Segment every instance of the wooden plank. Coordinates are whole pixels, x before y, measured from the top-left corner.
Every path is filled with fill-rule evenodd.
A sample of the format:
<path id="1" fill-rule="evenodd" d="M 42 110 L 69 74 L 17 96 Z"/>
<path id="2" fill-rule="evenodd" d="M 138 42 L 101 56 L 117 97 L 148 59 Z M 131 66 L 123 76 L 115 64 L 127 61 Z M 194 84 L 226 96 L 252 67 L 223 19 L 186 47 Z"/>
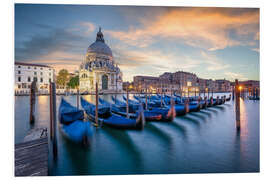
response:
<path id="1" fill-rule="evenodd" d="M 15 176 L 44 176 L 48 175 L 48 151 L 49 153 L 48 146 L 48 141 L 47 137 L 45 138 L 41 138 L 21 143 L 15 145 Z"/>
<path id="2" fill-rule="evenodd" d="M 21 143 L 15 144 L 15 150 L 20 148 L 23 147 L 25 148 L 26 147 L 35 145 L 42 144 L 47 142 L 47 138 L 42 138 L 34 140 Z"/>

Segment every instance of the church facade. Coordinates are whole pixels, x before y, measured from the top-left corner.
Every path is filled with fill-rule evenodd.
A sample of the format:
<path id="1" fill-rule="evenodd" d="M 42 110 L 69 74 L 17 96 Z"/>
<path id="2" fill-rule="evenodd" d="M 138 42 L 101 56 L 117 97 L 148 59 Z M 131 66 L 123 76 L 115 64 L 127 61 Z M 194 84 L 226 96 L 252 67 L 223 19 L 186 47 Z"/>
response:
<path id="1" fill-rule="evenodd" d="M 101 29 L 100 27 L 96 37 L 96 41 L 89 46 L 86 54 L 85 58 L 81 64 L 79 70 L 79 86 L 80 92 L 91 92 L 95 91 L 95 87 L 96 81 L 98 84 L 98 89 L 102 92 L 117 92 L 122 91 L 122 73 L 119 67 L 114 61 L 112 52 L 109 46 L 105 42 Z"/>

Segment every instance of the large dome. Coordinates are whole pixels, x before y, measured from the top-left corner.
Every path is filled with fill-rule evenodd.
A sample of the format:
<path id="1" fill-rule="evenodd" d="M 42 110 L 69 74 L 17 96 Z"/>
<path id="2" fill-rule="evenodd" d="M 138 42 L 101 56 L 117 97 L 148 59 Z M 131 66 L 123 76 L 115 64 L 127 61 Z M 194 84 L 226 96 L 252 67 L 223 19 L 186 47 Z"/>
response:
<path id="1" fill-rule="evenodd" d="M 87 50 L 87 53 L 91 53 L 102 54 L 107 55 L 112 57 L 112 52 L 109 46 L 105 43 L 102 32 L 101 33 L 101 28 L 99 28 L 99 32 L 97 34 L 96 41 L 89 46 Z"/>

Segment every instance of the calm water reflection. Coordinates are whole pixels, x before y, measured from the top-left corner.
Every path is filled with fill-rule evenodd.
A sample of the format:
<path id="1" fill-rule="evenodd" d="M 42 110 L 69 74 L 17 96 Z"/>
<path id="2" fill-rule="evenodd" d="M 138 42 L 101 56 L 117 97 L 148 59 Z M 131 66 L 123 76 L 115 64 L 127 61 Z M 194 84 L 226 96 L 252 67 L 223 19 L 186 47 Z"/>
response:
<path id="1" fill-rule="evenodd" d="M 195 173 L 218 172 L 259 172 L 259 101 L 241 100 L 241 131 L 237 132 L 235 125 L 234 101 L 228 102 L 224 105 L 207 109 L 196 113 L 191 113 L 182 117 L 178 117 L 171 123 L 163 123 L 151 122 L 146 124 L 144 131 L 127 131 L 117 130 L 105 127 L 97 129 L 93 128 L 94 134 L 91 140 L 90 146 L 86 148 L 76 145 L 63 138 L 59 131 L 57 135 L 58 141 L 58 159 L 54 162 L 50 157 L 49 161 L 50 167 L 49 174 L 54 175 L 121 174 L 156 173 Z M 31 128 L 29 124 L 29 97 L 20 96 L 22 97 L 15 97 L 15 143 L 21 142 L 29 129 Z M 37 118 L 35 126 L 49 127 L 49 96 L 37 96 L 36 112 Z M 64 97 L 75 106 L 77 101 L 75 96 Z M 90 101 L 95 102 L 95 96 L 84 96 Z M 60 96 L 57 96 L 57 107 L 60 101 Z M 110 96 L 104 96 L 105 99 L 110 100 Z"/>

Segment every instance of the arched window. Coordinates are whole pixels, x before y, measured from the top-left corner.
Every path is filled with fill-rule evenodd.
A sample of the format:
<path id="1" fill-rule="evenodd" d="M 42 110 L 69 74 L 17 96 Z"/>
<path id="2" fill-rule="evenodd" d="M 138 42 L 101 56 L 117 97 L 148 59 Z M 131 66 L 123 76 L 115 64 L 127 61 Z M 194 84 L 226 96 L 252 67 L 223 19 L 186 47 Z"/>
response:
<path id="1" fill-rule="evenodd" d="M 103 90 L 107 90 L 108 88 L 108 76 L 104 74 L 102 77 L 102 88 Z"/>
<path id="2" fill-rule="evenodd" d="M 81 77 L 83 78 L 87 78 L 88 77 L 87 74 L 84 73 L 84 75 L 83 73 Z"/>

